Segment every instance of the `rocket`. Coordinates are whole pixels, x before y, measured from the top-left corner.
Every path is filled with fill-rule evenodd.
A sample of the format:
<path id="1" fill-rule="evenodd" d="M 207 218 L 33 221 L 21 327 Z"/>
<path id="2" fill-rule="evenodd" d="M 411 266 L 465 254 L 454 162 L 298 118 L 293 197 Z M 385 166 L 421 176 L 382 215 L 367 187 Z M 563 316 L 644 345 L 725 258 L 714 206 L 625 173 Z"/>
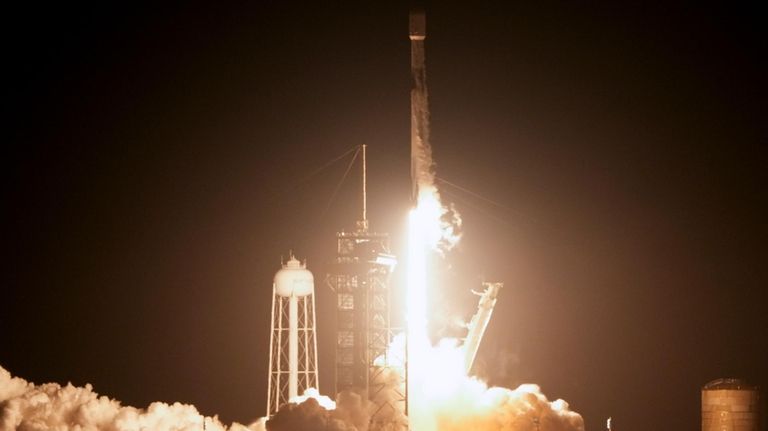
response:
<path id="1" fill-rule="evenodd" d="M 426 34 L 425 13 L 421 10 L 411 10 L 409 17 L 409 36 L 411 43 L 411 72 L 412 76 L 411 101 L 411 164 L 412 202 L 416 203 L 419 184 L 422 184 L 422 176 L 430 171 L 428 151 L 428 109 L 424 44 Z"/>
<path id="2" fill-rule="evenodd" d="M 425 15 L 423 10 L 415 9 L 410 12 L 409 19 L 409 36 L 412 41 L 424 40 L 426 36 L 425 19 Z"/>

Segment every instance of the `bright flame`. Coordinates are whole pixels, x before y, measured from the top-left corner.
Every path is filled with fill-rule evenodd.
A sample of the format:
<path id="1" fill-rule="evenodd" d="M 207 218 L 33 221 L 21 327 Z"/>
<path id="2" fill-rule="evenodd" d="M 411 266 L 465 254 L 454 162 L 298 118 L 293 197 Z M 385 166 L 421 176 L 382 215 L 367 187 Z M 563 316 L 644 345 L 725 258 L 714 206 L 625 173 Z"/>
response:
<path id="1" fill-rule="evenodd" d="M 411 211 L 409 219 L 409 240 L 407 286 L 407 293 L 406 297 L 408 330 L 409 339 L 416 339 L 421 340 L 426 338 L 427 310 L 427 270 L 426 266 L 427 240 L 428 231 L 425 229 L 428 224 L 424 213 L 417 208 Z"/>
<path id="2" fill-rule="evenodd" d="M 536 385 L 521 385 L 518 389 L 490 388 L 483 382 L 467 375 L 465 351 L 456 339 L 444 339 L 433 347 L 427 334 L 428 291 L 431 278 L 429 271 L 429 254 L 443 246 L 452 247 L 458 240 L 454 223 L 444 220 L 449 211 L 442 206 L 438 192 L 433 185 L 419 188 L 417 206 L 409 213 L 407 283 L 406 303 L 407 311 L 407 333 L 406 350 L 408 417 L 410 429 L 414 431 L 478 430 L 560 430 L 564 431 L 583 430 L 584 424 L 580 414 L 568 410 L 568 405 L 564 400 L 548 401 Z M 391 347 L 396 349 L 403 344 L 396 338 Z"/>
<path id="3" fill-rule="evenodd" d="M 443 340 L 436 348 L 431 345 L 427 331 L 427 324 L 429 280 L 433 278 L 429 276 L 428 254 L 447 241 L 449 246 L 453 246 L 458 239 L 451 227 L 443 221 L 443 215 L 447 212 L 441 204 L 437 190 L 432 186 L 419 188 L 417 207 L 409 213 L 408 265 L 406 302 L 407 306 L 407 351 L 408 413 L 411 429 L 417 431 L 429 431 L 437 429 L 436 417 L 428 407 L 442 395 L 454 392 L 461 381 L 465 378 L 463 355 L 455 340 Z"/>
<path id="4" fill-rule="evenodd" d="M 408 414 L 412 430 L 417 431 L 434 429 L 434 425 L 421 407 L 426 404 L 425 379 L 428 367 L 427 357 L 431 346 L 427 334 L 427 270 L 426 266 L 427 242 L 428 237 L 431 233 L 430 217 L 434 215 L 430 213 L 431 207 L 419 206 L 410 212 L 409 223 L 408 258 L 407 291 L 406 297 L 407 311 L 407 382 Z"/>

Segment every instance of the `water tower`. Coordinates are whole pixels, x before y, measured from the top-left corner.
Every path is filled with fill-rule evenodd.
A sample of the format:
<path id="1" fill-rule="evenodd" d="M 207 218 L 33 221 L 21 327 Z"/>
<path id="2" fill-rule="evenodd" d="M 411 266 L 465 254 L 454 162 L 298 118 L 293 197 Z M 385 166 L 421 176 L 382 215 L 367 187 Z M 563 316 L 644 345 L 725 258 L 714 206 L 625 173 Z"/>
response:
<path id="1" fill-rule="evenodd" d="M 270 351 L 270 371 L 268 385 L 268 397 L 267 416 L 272 416 L 283 405 L 309 388 L 318 388 L 317 351 L 314 290 L 314 279 L 312 273 L 306 269 L 306 264 L 300 262 L 291 254 L 289 259 L 276 274 L 274 278 L 273 288 Z"/>
<path id="2" fill-rule="evenodd" d="M 701 395 L 702 431 L 759 431 L 759 392 L 757 386 L 752 385 L 740 379 L 724 378 L 709 382 L 702 388 Z"/>

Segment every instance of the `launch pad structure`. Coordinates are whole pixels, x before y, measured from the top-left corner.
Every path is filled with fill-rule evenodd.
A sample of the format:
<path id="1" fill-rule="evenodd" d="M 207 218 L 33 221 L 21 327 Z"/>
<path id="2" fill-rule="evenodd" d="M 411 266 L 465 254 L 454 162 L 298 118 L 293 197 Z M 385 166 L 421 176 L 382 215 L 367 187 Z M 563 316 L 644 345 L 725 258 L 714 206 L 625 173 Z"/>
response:
<path id="1" fill-rule="evenodd" d="M 399 378 L 400 374 L 391 369 L 399 361 L 389 357 L 388 348 L 393 340 L 393 329 L 390 325 L 390 314 L 391 292 L 389 280 L 397 260 L 391 253 L 388 234 L 370 230 L 367 217 L 366 162 L 366 146 L 362 145 L 363 184 L 362 190 L 363 200 L 361 219 L 356 224 L 356 230 L 338 232 L 336 236 L 336 255 L 326 280 L 336 296 L 336 329 L 335 392 L 351 391 L 372 402 L 374 406 L 371 418 L 371 425 L 388 422 L 404 411 L 405 399 L 398 382 L 392 382 L 393 378 Z"/>

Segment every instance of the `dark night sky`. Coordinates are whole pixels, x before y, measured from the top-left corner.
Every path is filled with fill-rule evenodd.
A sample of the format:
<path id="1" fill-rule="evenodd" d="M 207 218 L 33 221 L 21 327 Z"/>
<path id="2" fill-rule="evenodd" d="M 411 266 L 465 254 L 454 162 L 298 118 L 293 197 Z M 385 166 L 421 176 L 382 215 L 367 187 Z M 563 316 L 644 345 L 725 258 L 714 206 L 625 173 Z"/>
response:
<path id="1" fill-rule="evenodd" d="M 355 145 L 369 144 L 371 217 L 374 228 L 392 233 L 394 252 L 400 253 L 409 198 L 409 49 L 406 3 L 342 7 L 255 2 L 216 6 L 209 2 L 171 6 L 123 5 L 36 6 L 6 11 L 6 97 L 2 296 L 0 300 L 0 366 L 33 382 L 92 383 L 98 392 L 139 407 L 156 400 L 194 403 L 203 413 L 245 423 L 265 412 L 271 277 L 289 248 L 308 260 L 318 282 L 321 389 L 332 373 L 331 292 L 321 281 L 335 248 L 333 232 L 355 222 L 357 177 L 348 180 L 326 210 L 345 160 L 307 179 L 311 172 Z M 434 295 L 440 312 L 468 316 L 474 306 L 467 291 L 484 279 L 506 282 L 480 354 L 482 373 L 498 384 L 539 383 L 550 398 L 563 398 L 585 418 L 588 429 L 601 429 L 609 415 L 622 430 L 695 429 L 699 426 L 699 387 L 711 379 L 737 375 L 768 389 L 767 227 L 766 14 L 745 4 L 727 9 L 694 6 L 548 3 L 456 6 L 441 2 L 428 7 L 427 61 L 434 151 L 440 177 L 490 199 L 495 205 L 450 186 L 443 193 L 464 214 L 465 239 L 443 266 L 444 285 Z"/>

